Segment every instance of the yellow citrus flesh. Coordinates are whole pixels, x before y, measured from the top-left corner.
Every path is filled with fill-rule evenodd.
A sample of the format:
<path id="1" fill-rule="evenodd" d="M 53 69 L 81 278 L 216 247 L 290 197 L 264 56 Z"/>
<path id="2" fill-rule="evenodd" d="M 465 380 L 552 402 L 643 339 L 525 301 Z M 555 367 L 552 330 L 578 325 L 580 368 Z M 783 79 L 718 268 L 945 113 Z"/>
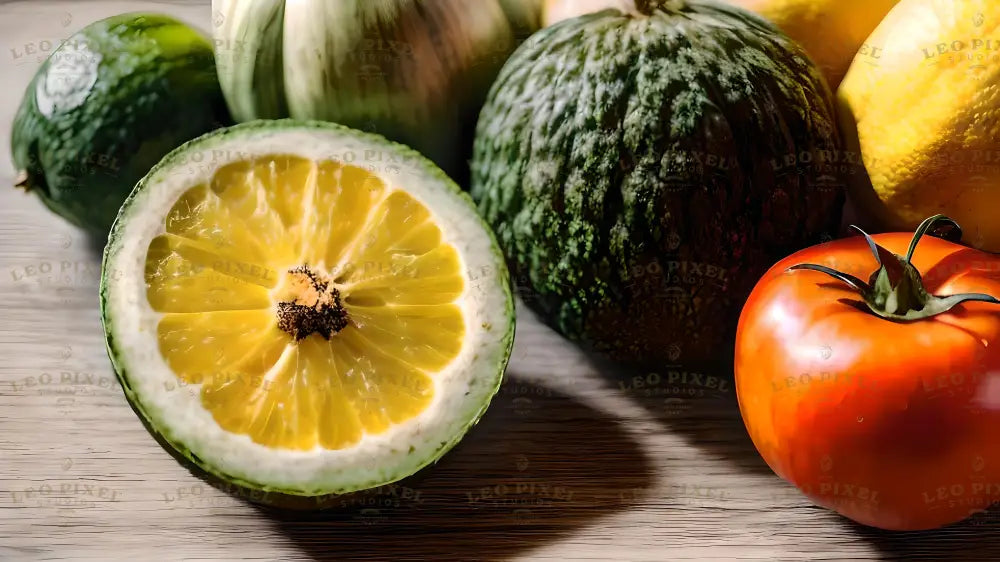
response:
<path id="1" fill-rule="evenodd" d="M 428 208 L 401 189 L 395 189 L 362 168 L 330 161 L 317 162 L 293 156 L 270 155 L 227 165 L 216 172 L 209 184 L 193 186 L 183 194 L 165 217 L 165 231 L 149 244 L 145 270 L 148 303 L 162 315 L 157 331 L 159 350 L 181 383 L 200 384 L 201 402 L 221 427 L 269 447 L 299 450 L 349 448 L 365 438 L 411 419 L 427 408 L 434 395 L 433 377 L 460 353 L 466 323 L 459 301 L 466 284 L 457 250 L 445 241 Z M 330 333 L 314 328 L 312 312 L 326 305 L 347 321 L 341 326 L 319 321 Z M 290 332 L 288 325 L 307 326 Z"/>
<path id="2" fill-rule="evenodd" d="M 1000 202 L 1000 190 L 995 189 L 1000 173 L 1000 4 L 987 0 L 902 0 L 868 38 L 869 54 L 857 56 L 838 92 L 839 114 L 848 148 L 861 153 L 868 175 L 851 184 L 855 205 L 882 229 L 912 229 L 929 215 L 944 213 L 962 225 L 967 243 L 991 251 L 1000 251 L 1000 228 L 993 214 Z"/>

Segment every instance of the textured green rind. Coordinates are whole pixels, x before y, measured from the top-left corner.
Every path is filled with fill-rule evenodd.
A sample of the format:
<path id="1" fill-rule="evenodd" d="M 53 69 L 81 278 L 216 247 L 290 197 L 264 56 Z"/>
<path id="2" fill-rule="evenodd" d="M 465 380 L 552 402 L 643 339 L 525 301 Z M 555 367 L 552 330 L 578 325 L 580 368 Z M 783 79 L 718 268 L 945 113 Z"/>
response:
<path id="1" fill-rule="evenodd" d="M 560 332 L 624 362 L 657 367 L 675 363 L 713 364 L 730 355 L 738 312 L 757 279 L 779 258 L 835 233 L 845 197 L 839 170 L 826 179 L 818 166 L 802 162 L 783 168 L 785 155 L 841 149 L 830 91 L 802 49 L 764 20 L 738 8 L 707 2 L 679 2 L 680 9 L 658 9 L 649 16 L 628 16 L 615 9 L 563 21 L 535 34 L 511 56 L 494 85 L 479 120 L 472 164 L 472 194 L 482 214 L 494 228 L 526 300 Z"/>
<path id="2" fill-rule="evenodd" d="M 13 121 L 11 145 L 15 165 L 28 173 L 28 189 L 36 193 L 51 210 L 96 235 L 105 236 L 122 202 L 142 176 L 168 152 L 187 140 L 230 122 L 215 72 L 215 64 L 211 45 L 206 37 L 172 17 L 153 14 L 125 14 L 94 22 L 66 41 L 44 62 L 27 89 Z M 58 109 L 48 117 L 39 107 L 39 92 L 47 91 L 58 104 L 78 95 L 86 97 L 77 106 Z"/>
<path id="3" fill-rule="evenodd" d="M 265 485 L 228 474 L 196 456 L 168 432 L 156 426 L 144 407 L 142 399 L 129 385 L 129 370 L 142 367 L 125 365 L 111 329 L 114 320 L 108 313 L 108 301 L 109 257 L 121 245 L 119 225 L 127 221 L 137 195 L 156 186 L 150 180 L 162 171 L 188 162 L 191 154 L 208 150 L 223 140 L 261 130 L 277 131 L 292 128 L 320 129 L 362 139 L 371 146 L 384 148 L 429 172 L 443 189 L 448 189 L 468 204 L 469 212 L 478 217 L 473 199 L 430 161 L 409 147 L 388 140 L 378 135 L 354 130 L 334 123 L 304 120 L 282 119 L 252 121 L 213 131 L 183 144 L 169 153 L 141 179 L 123 204 L 111 230 L 103 253 L 100 292 L 100 307 L 108 354 L 129 404 L 156 440 L 175 456 L 185 459 L 193 466 L 226 485 L 227 490 L 255 502 L 289 509 L 324 509 L 334 504 L 328 496 L 361 491 L 396 482 L 434 463 L 459 442 L 468 430 L 477 423 L 486 412 L 490 401 L 485 402 L 462 432 L 457 432 L 419 464 L 415 471 L 387 479 L 376 479 L 340 489 L 306 490 L 286 489 Z M 490 394 L 491 399 L 500 388 L 513 345 L 515 333 L 515 318 L 514 301 L 509 282 L 510 275 L 495 236 L 481 217 L 478 221 L 491 238 L 497 266 L 493 279 L 505 292 L 505 316 L 509 319 L 502 336 L 502 360 L 498 362 L 495 378 Z"/>

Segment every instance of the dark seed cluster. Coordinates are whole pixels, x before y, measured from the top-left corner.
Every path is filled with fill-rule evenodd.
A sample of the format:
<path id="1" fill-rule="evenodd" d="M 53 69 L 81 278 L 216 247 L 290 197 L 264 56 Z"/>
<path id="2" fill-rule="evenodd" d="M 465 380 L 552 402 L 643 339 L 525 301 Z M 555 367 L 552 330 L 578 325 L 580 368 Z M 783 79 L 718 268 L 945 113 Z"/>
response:
<path id="1" fill-rule="evenodd" d="M 279 302 L 277 312 L 279 328 L 293 336 L 296 341 L 302 340 L 313 333 L 318 333 L 328 340 L 332 334 L 337 333 L 347 326 L 348 322 L 347 314 L 341 303 L 339 291 L 328 281 L 321 278 L 305 265 L 287 271 L 293 276 L 293 281 L 297 296 L 294 300 Z"/>

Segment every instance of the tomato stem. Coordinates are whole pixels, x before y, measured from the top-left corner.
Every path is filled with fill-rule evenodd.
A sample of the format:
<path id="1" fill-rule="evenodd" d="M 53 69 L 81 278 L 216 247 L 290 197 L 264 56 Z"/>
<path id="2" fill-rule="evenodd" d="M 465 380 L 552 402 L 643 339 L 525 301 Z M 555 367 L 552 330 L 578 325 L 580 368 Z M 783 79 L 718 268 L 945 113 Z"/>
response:
<path id="1" fill-rule="evenodd" d="M 791 267 L 786 271 L 801 270 L 812 270 L 821 272 L 836 278 L 851 286 L 855 289 L 862 293 L 870 291 L 870 287 L 862 280 L 852 275 L 838 271 L 828 267 L 816 264 L 810 264 L 799 264 Z"/>
<path id="2" fill-rule="evenodd" d="M 942 214 L 937 214 L 926 219 L 918 226 L 910 243 L 905 259 L 909 263 L 916 248 L 919 241 L 932 225 L 937 222 L 945 222 L 954 227 L 960 230 L 959 225 L 952 219 Z"/>
<path id="3" fill-rule="evenodd" d="M 941 297 L 930 294 L 925 288 L 920 273 L 910 262 L 921 238 L 936 223 L 944 222 L 960 232 L 960 228 L 954 220 L 940 214 L 928 218 L 919 225 L 912 238 L 905 257 L 896 254 L 878 245 L 871 236 L 855 225 L 850 225 L 864 237 L 879 267 L 870 277 L 867 283 L 856 277 L 819 264 L 799 264 L 791 267 L 786 271 L 805 270 L 818 271 L 836 278 L 859 292 L 870 311 L 883 318 L 895 321 L 911 321 L 929 318 L 947 311 L 962 302 L 975 301 L 1000 304 L 1000 300 L 992 296 L 979 293 L 965 293 Z"/>

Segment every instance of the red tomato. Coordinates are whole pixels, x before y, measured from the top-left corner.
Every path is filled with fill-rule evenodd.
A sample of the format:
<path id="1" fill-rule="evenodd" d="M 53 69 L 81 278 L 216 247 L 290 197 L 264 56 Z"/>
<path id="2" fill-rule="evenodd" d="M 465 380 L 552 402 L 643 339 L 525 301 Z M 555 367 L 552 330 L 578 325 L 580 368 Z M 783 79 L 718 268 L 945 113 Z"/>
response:
<path id="1" fill-rule="evenodd" d="M 890 263 L 906 253 L 913 234 L 893 233 L 872 236 L 888 269 L 877 283 L 868 275 L 880 268 L 864 236 L 833 241 L 800 251 L 770 268 L 751 294 L 739 320 L 735 353 L 735 377 L 740 409 L 752 440 L 770 467 L 817 503 L 863 524 L 893 530 L 930 529 L 958 521 L 1000 500 L 1000 307 L 994 299 L 978 296 L 988 302 L 931 299 L 921 303 L 920 282 L 931 295 L 944 296 L 972 293 L 1000 296 L 1000 258 L 931 236 L 921 239 L 918 231 L 911 273 L 919 273 L 908 286 L 900 272 L 907 262 Z M 788 268 L 804 263 L 819 264 L 858 277 L 870 287 L 879 285 L 883 302 L 890 287 L 888 301 L 879 306 L 875 289 L 867 292 L 874 309 L 854 286 L 820 271 Z M 893 310 L 892 295 L 922 311 L 910 310 L 911 320 L 889 319 L 877 314 Z"/>

